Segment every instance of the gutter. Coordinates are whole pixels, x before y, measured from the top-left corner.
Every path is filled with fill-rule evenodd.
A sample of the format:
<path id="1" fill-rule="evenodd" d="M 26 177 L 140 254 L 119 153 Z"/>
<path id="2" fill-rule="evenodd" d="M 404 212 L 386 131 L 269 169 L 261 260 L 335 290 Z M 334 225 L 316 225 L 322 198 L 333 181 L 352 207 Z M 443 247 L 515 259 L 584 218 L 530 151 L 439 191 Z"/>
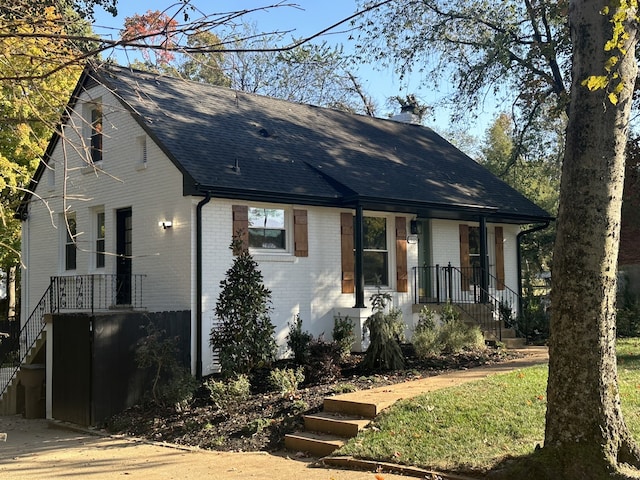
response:
<path id="1" fill-rule="evenodd" d="M 549 227 L 551 220 L 547 220 L 544 224 L 536 226 L 530 229 L 522 231 L 518 233 L 516 238 L 517 256 L 517 283 L 519 299 L 518 302 L 518 312 L 522 315 L 522 270 L 521 247 L 521 238 L 527 235 L 538 231 L 543 230 Z"/>
<path id="2" fill-rule="evenodd" d="M 211 201 L 211 192 L 207 191 L 204 199 L 197 204 L 196 211 L 196 370 L 195 374 L 197 379 L 202 379 L 202 360 L 203 356 L 202 347 L 203 334 L 202 327 L 202 292 L 203 288 L 202 267 L 202 210 L 205 205 Z"/>

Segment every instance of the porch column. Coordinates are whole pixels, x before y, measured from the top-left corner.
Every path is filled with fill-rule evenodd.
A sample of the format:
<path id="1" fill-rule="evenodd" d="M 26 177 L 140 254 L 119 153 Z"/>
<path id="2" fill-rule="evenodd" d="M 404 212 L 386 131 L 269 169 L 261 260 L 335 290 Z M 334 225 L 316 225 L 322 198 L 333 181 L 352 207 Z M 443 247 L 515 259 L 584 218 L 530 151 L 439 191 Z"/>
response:
<path id="1" fill-rule="evenodd" d="M 489 273 L 489 262 L 488 253 L 487 230 L 486 218 L 483 216 L 479 218 L 480 253 L 480 264 L 481 272 L 480 285 L 481 289 L 480 294 L 480 303 L 488 303 Z"/>
<path id="2" fill-rule="evenodd" d="M 364 299 L 364 292 L 363 251 L 363 208 L 359 204 L 356 208 L 354 231 L 355 269 L 354 275 L 355 291 L 355 304 L 354 308 L 365 308 Z"/>

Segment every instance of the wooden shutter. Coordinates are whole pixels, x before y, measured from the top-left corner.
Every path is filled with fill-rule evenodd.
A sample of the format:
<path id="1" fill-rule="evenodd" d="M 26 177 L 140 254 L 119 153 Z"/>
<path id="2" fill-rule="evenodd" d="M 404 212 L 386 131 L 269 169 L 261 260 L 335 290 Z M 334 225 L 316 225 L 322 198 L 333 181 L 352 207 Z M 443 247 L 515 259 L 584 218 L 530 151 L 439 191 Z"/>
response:
<path id="1" fill-rule="evenodd" d="M 293 210 L 294 226 L 294 255 L 297 257 L 308 257 L 308 238 L 307 215 L 307 210 Z"/>
<path id="2" fill-rule="evenodd" d="M 468 291 L 470 288 L 470 279 L 469 275 L 470 271 L 469 242 L 469 226 L 461 223 L 459 226 L 460 248 L 460 265 L 462 273 L 461 278 L 461 287 L 462 291 Z"/>
<path id="3" fill-rule="evenodd" d="M 406 217 L 395 217 L 396 241 L 396 259 L 397 281 L 397 292 L 408 292 L 407 252 L 407 240 Z"/>
<path id="4" fill-rule="evenodd" d="M 233 205 L 232 210 L 233 224 L 232 235 L 234 238 L 237 234 L 242 241 L 242 247 L 241 251 L 245 251 L 248 250 L 249 241 L 248 236 L 248 207 L 244 205 Z M 240 251 L 234 251 L 233 254 L 238 255 Z"/>
<path id="5" fill-rule="evenodd" d="M 355 269 L 354 244 L 353 216 L 350 212 L 341 213 L 341 255 L 342 277 L 342 293 L 355 293 L 354 271 Z"/>
<path id="6" fill-rule="evenodd" d="M 503 227 L 495 226 L 495 263 L 497 283 L 496 288 L 499 290 L 504 290 L 505 286 L 504 254 L 504 244 Z"/>

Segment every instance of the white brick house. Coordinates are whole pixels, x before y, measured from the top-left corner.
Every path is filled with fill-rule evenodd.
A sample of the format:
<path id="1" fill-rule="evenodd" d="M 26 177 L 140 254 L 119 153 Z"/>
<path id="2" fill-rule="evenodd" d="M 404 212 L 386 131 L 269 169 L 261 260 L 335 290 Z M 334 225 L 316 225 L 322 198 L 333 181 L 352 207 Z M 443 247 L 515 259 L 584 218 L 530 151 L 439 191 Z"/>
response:
<path id="1" fill-rule="evenodd" d="M 33 194 L 27 195 L 18 213 L 23 222 L 22 323 L 27 321 L 54 279 L 62 279 L 65 302 L 83 295 L 90 280 L 97 291 L 103 283 L 110 308 L 132 307 L 151 312 L 190 311 L 192 373 L 205 376 L 213 370 L 209 337 L 219 285 L 234 258 L 229 247 L 234 232 L 241 227 L 271 291 L 278 344 L 284 346 L 289 322 L 299 313 L 305 330 L 330 337 L 335 314 L 366 319 L 368 298 L 376 289 L 374 277 L 392 295 L 410 327 L 418 302 L 445 300 L 451 292 L 434 276 L 449 266 L 459 272 L 453 288 L 470 301 L 478 301 L 478 284 L 487 290 L 518 290 L 518 236 L 523 225 L 543 224 L 552 218 L 428 128 L 296 104 L 114 66 L 86 69 L 32 184 Z"/>

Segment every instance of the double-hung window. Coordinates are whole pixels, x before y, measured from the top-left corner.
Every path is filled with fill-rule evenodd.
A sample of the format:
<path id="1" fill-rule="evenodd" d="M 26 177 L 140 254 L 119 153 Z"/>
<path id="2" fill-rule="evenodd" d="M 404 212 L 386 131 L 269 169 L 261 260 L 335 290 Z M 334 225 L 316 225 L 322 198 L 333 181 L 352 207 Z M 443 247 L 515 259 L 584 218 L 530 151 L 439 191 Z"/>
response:
<path id="1" fill-rule="evenodd" d="M 386 218 L 382 217 L 363 217 L 363 267 L 365 286 L 389 286 L 389 254 L 387 240 L 387 225 Z"/>
<path id="2" fill-rule="evenodd" d="M 287 245 L 286 216 L 284 209 L 257 208 L 249 207 L 248 212 L 248 225 L 249 247 L 255 249 L 281 251 L 287 251 Z"/>

